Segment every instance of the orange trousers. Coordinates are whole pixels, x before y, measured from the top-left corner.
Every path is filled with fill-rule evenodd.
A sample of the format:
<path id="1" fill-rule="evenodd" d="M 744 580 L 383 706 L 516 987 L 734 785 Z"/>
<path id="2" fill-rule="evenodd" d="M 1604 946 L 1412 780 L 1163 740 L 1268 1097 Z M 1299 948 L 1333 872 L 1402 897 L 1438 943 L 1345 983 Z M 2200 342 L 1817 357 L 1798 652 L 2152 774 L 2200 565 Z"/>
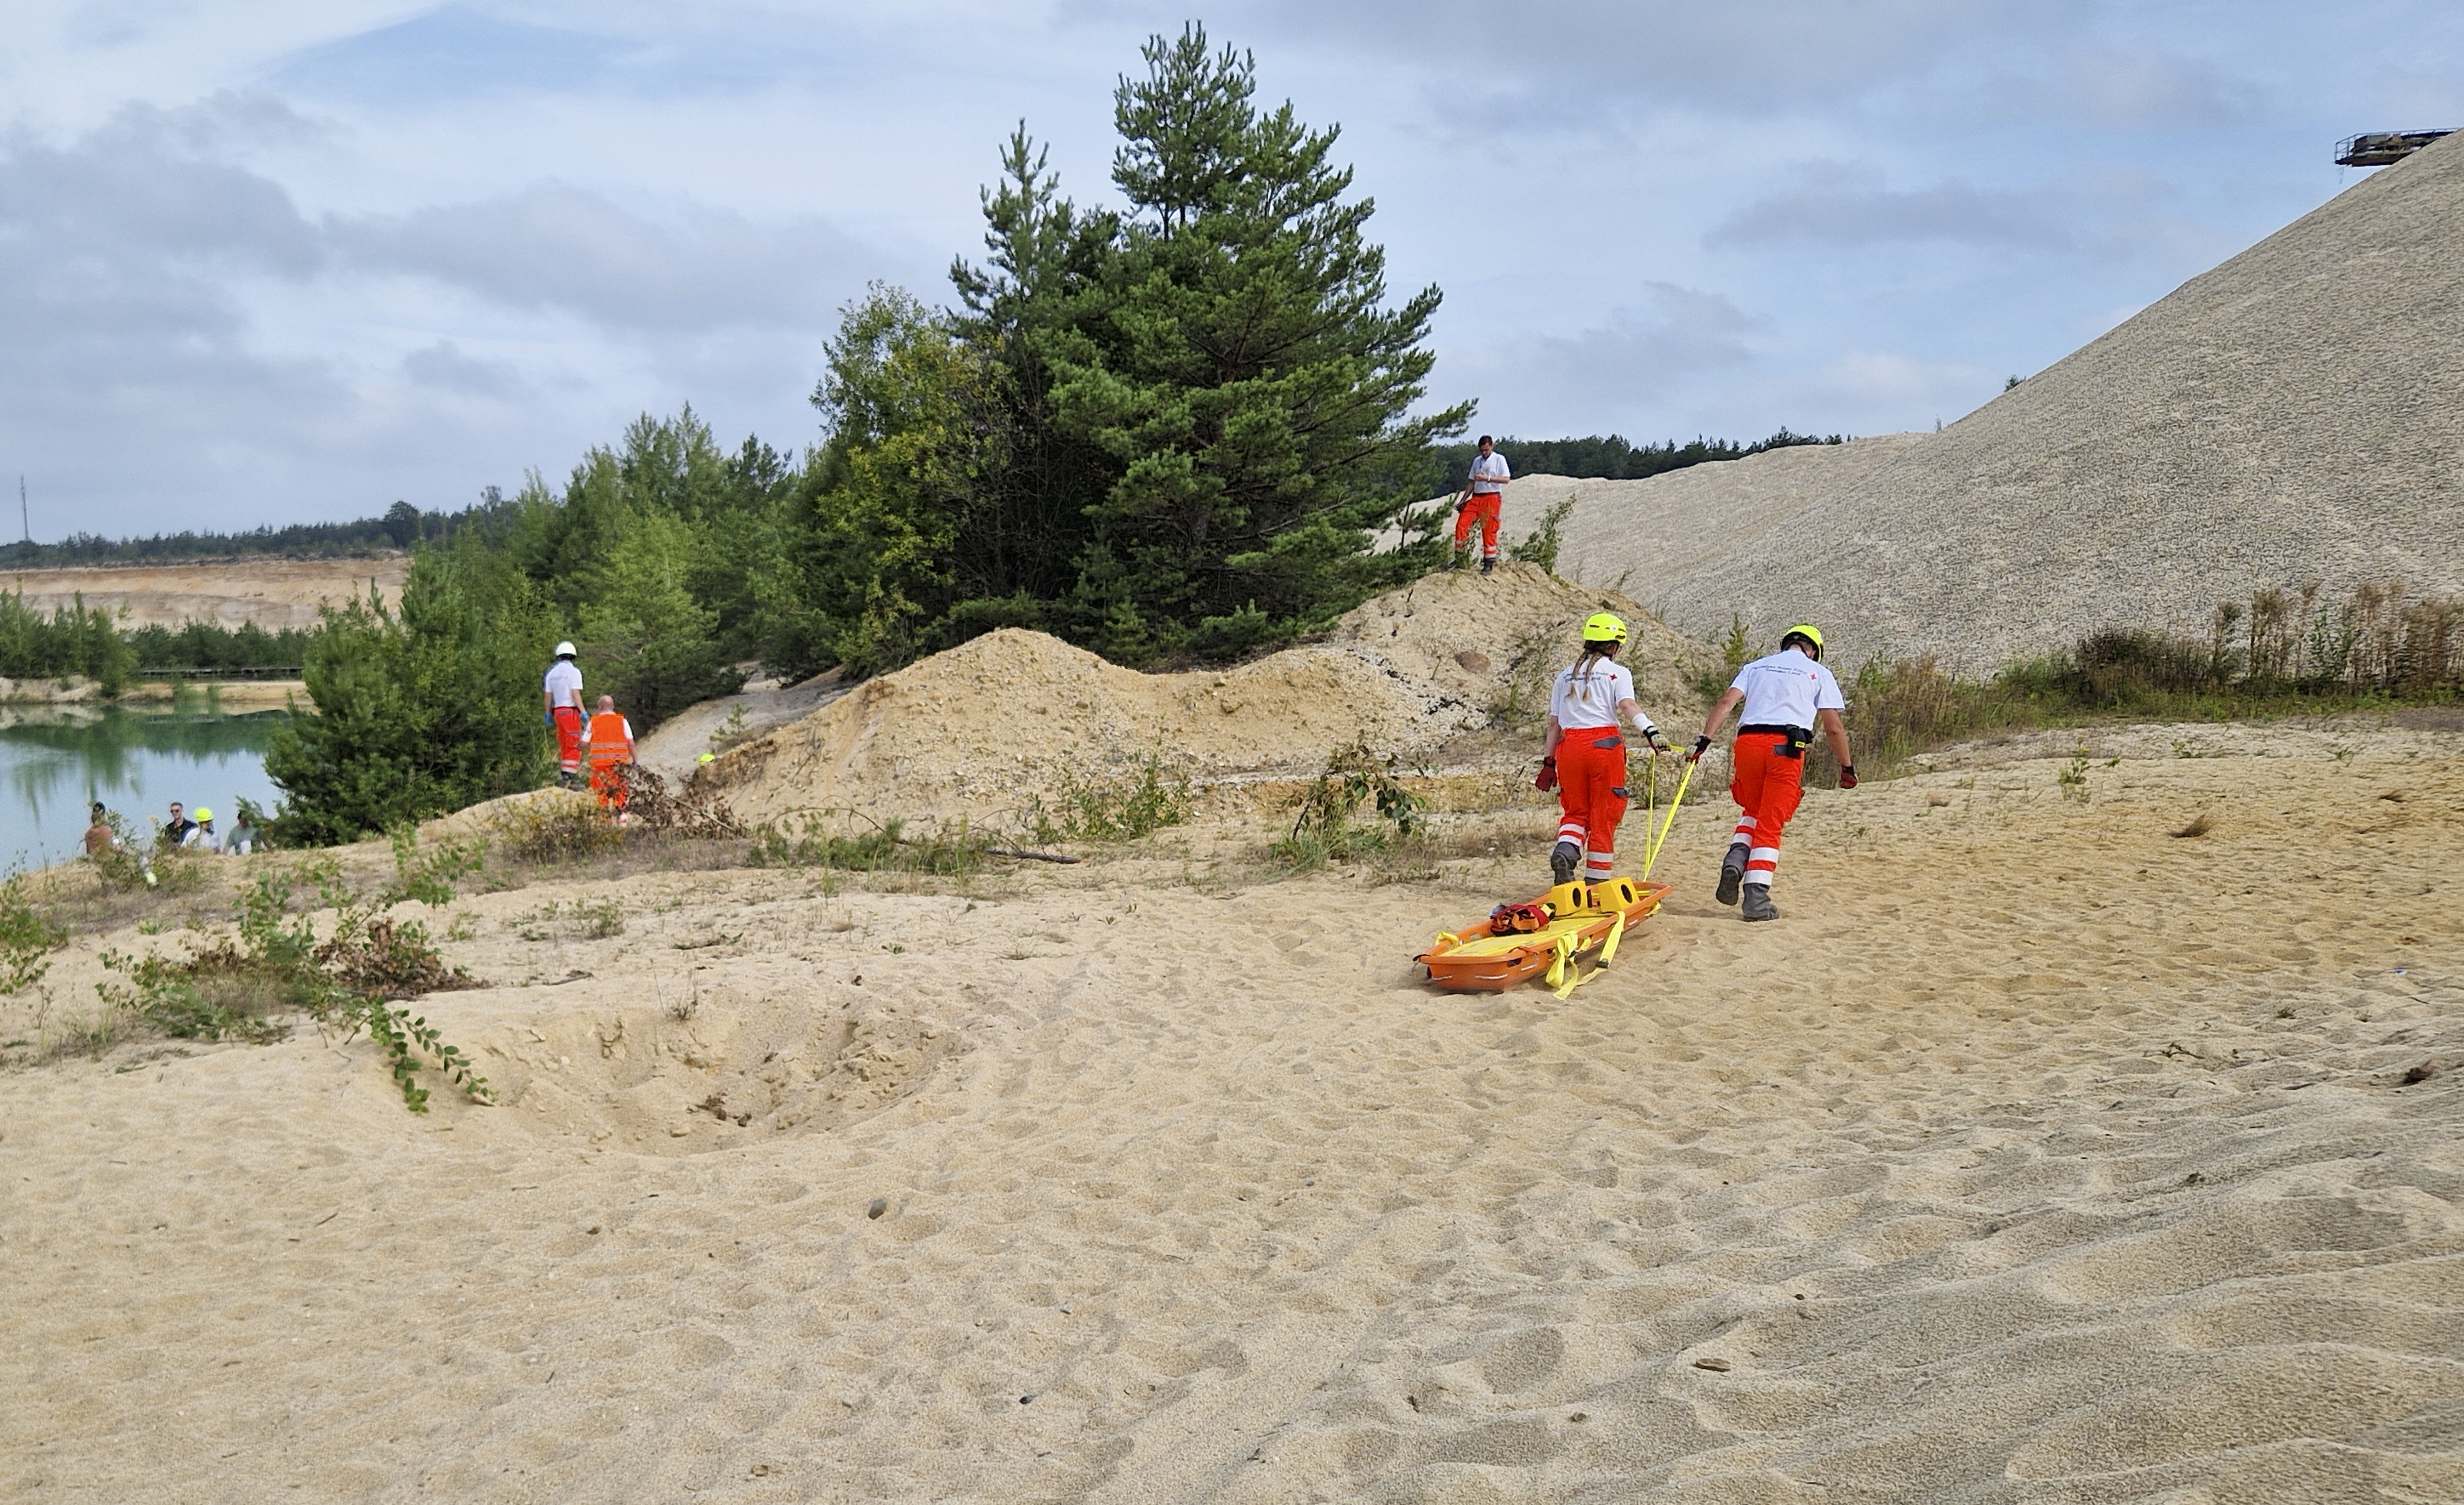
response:
<path id="1" fill-rule="evenodd" d="M 1605 883 L 1613 877 L 1615 834 L 1629 805 L 1624 742 L 1617 728 L 1565 729 L 1555 751 L 1562 814 L 1557 840 L 1570 841 L 1587 852 L 1584 876 L 1591 883 Z"/>
<path id="2" fill-rule="evenodd" d="M 583 721 L 579 707 L 561 706 L 554 709 L 553 717 L 558 743 L 560 769 L 566 774 L 578 773 L 582 762 L 582 739 Z"/>
<path id="3" fill-rule="evenodd" d="M 1801 804 L 1804 763 L 1801 748 L 1795 756 L 1785 755 L 1789 738 L 1776 733 L 1738 734 L 1732 750 L 1733 774 L 1729 792 L 1742 811 L 1731 844 L 1743 843 L 1749 847 L 1744 881 L 1749 883 L 1771 884 L 1786 824 Z"/>
<path id="4" fill-rule="evenodd" d="M 1459 508 L 1454 535 L 1454 545 L 1458 550 L 1465 547 L 1475 523 L 1482 532 L 1484 558 L 1495 558 L 1498 554 L 1498 542 L 1501 520 L 1502 493 L 1471 493 Z"/>
<path id="5" fill-rule="evenodd" d="M 602 807 L 623 813 L 627 801 L 627 785 L 617 770 L 627 765 L 624 760 L 611 758 L 604 762 L 597 759 L 592 760 L 589 783 Z"/>

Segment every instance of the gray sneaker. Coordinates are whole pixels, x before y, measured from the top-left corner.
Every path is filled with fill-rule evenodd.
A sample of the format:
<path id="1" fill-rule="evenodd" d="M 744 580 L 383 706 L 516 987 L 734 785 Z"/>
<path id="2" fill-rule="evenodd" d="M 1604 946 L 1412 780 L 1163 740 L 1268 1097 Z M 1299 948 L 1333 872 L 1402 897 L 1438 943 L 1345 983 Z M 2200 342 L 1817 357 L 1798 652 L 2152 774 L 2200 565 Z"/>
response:
<path id="1" fill-rule="evenodd" d="M 1720 876 L 1715 892 L 1715 900 L 1724 905 L 1733 905 L 1739 902 L 1740 889 L 1749 852 L 1746 845 L 1732 844 L 1724 858 Z"/>
<path id="2" fill-rule="evenodd" d="M 1743 918 L 1749 922 L 1776 920 L 1780 917 L 1780 911 L 1772 902 L 1769 884 L 1751 884 L 1745 887 L 1742 907 Z"/>
<path id="3" fill-rule="evenodd" d="M 1561 885 L 1572 882 L 1581 859 L 1581 852 L 1573 842 L 1560 842 L 1552 850 L 1551 859 L 1553 885 Z"/>

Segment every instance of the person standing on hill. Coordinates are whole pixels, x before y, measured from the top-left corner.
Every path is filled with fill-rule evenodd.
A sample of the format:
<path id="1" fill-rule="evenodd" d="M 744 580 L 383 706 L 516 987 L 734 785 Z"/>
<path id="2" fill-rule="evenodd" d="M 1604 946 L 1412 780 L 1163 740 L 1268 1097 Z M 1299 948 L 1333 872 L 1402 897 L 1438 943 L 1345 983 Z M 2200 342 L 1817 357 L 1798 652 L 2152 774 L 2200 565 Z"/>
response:
<path id="1" fill-rule="evenodd" d="M 1578 866 L 1589 883 L 1613 879 L 1615 833 L 1630 802 L 1620 717 L 1631 721 L 1655 756 L 1668 751 L 1635 698 L 1632 673 L 1616 659 L 1629 635 L 1625 622 L 1606 611 L 1589 618 L 1582 628 L 1581 658 L 1560 672 L 1552 686 L 1542 769 L 1535 787 L 1560 792 L 1561 822 L 1550 862 L 1555 885 L 1572 883 Z"/>
<path id="2" fill-rule="evenodd" d="M 1471 531 L 1476 523 L 1482 531 L 1482 574 L 1492 573 L 1497 561 L 1503 489 L 1511 479 L 1506 458 L 1495 452 L 1491 436 L 1480 436 L 1477 453 L 1471 461 L 1465 494 L 1459 508 L 1453 541 L 1459 563 L 1468 545 Z"/>
<path id="3" fill-rule="evenodd" d="M 569 640 L 556 644 L 555 658 L 543 680 L 543 697 L 547 720 L 556 732 L 559 745 L 559 783 L 569 788 L 579 784 L 583 734 L 583 678 L 576 663 L 576 646 Z"/>
<path id="4" fill-rule="evenodd" d="M 603 807 L 612 809 L 621 817 L 627 799 L 624 777 L 614 771 L 620 766 L 635 762 L 635 741 L 628 720 L 616 711 L 612 696 L 601 695 L 582 744 L 590 766 L 589 785 Z"/>
<path id="5" fill-rule="evenodd" d="M 1812 742 L 1817 723 L 1837 762 L 1841 789 L 1854 789 L 1858 784 L 1843 719 L 1844 698 L 1835 675 L 1821 662 L 1824 642 L 1818 627 L 1799 623 L 1783 634 L 1779 651 L 1745 665 L 1709 714 L 1688 758 L 1698 762 L 1732 710 L 1744 708 L 1733 748 L 1731 794 L 1742 813 L 1723 862 L 1714 897 L 1722 904 L 1743 903 L 1742 917 L 1749 922 L 1778 919 L 1770 892 L 1785 825 L 1801 802 L 1804 749 Z"/>

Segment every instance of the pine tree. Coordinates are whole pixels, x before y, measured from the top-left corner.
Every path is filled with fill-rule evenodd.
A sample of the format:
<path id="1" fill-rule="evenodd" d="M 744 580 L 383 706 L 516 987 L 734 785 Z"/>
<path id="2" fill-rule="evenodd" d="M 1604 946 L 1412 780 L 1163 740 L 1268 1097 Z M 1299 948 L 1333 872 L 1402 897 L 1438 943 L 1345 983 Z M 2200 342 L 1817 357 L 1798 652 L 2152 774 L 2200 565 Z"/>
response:
<path id="1" fill-rule="evenodd" d="M 326 614 L 309 643 L 303 674 L 318 714 L 292 717 L 274 731 L 265 767 L 287 799 L 274 830 L 283 841 L 319 844 L 343 841 L 541 784 L 549 770 L 538 670 L 553 639 L 553 619 L 529 583 L 503 556 L 461 542 L 416 552 L 397 613 L 376 594 Z"/>
<path id="2" fill-rule="evenodd" d="M 1072 595 L 1082 635 L 1121 660 L 1231 652 L 1324 624 L 1378 588 L 1426 568 L 1428 549 L 1374 555 L 1371 541 L 1425 493 L 1428 445 L 1463 427 L 1470 404 L 1412 418 L 1434 358 L 1422 345 L 1441 294 L 1433 286 L 1387 309 L 1383 251 L 1363 235 L 1374 201 L 1345 199 L 1353 175 L 1330 161 L 1338 131 L 1307 129 L 1287 102 L 1268 114 L 1256 107 L 1254 58 L 1229 49 L 1215 53 L 1194 22 L 1177 40 L 1155 36 L 1144 49 L 1147 76 L 1118 85 L 1113 181 L 1133 207 L 1101 278 L 1102 299 L 1045 340 L 1056 421 L 1108 460 L 1111 484 L 1087 507 L 1092 530 Z"/>

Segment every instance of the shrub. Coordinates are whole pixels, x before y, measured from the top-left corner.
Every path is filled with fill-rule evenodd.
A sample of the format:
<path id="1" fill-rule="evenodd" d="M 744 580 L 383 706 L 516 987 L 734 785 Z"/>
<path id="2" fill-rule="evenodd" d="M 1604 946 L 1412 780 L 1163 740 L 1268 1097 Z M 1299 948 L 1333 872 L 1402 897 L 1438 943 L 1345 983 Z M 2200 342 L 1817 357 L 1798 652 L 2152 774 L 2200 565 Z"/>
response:
<path id="1" fill-rule="evenodd" d="M 1323 771 L 1296 800 L 1294 823 L 1288 835 L 1270 848 L 1271 854 L 1288 865 L 1304 870 L 1385 848 L 1394 840 L 1412 837 L 1421 824 L 1421 800 L 1398 782 L 1399 759 L 1390 752 L 1381 761 L 1363 732 L 1355 741 L 1331 752 Z M 1356 826 L 1352 822 L 1364 803 L 1373 804 L 1375 816 L 1385 825 Z"/>
<path id="2" fill-rule="evenodd" d="M 412 898 L 432 905 L 451 900 L 451 882 L 473 862 L 470 848 L 451 847 L 423 856 L 414 838 L 396 838 L 396 881 L 368 901 L 352 895 L 330 860 L 297 871 L 264 869 L 240 895 L 234 933 L 210 939 L 182 958 L 104 951 L 103 966 L 127 980 L 96 985 L 107 1008 L 125 1013 L 174 1037 L 267 1042 L 284 1034 L 274 1015 L 295 1010 L 350 1038 L 364 1030 L 383 1051 L 408 1109 L 425 1113 L 429 1094 L 416 1080 L 423 1065 L 436 1069 L 476 1101 L 493 1101 L 486 1081 L 459 1049 L 443 1041 L 438 1031 L 388 999 L 476 985 L 466 974 L 446 967 L 421 926 L 382 912 Z M 304 877 L 336 913 L 332 934 L 320 944 L 308 915 L 290 914 L 294 891 Z"/>
<path id="3" fill-rule="evenodd" d="M 1039 840 L 1051 841 L 1067 839 L 1102 841 L 1137 840 L 1162 827 L 1183 824 L 1193 804 L 1190 784 L 1185 776 L 1165 777 L 1158 757 L 1152 754 L 1136 763 L 1129 777 L 1110 779 L 1084 776 L 1068 767 L 1062 772 L 1057 809 L 1046 810 L 1039 797 L 1029 808 L 1029 821 Z"/>
<path id="4" fill-rule="evenodd" d="M 309 644 L 304 674 L 317 715 L 292 717 L 275 730 L 266 759 L 267 772 L 287 796 L 269 832 L 289 844 L 324 844 L 343 841 L 541 784 L 549 773 L 536 673 L 553 631 L 530 585 L 506 558 L 467 540 L 449 550 L 422 550 L 414 558 L 397 616 L 375 594 L 325 614 Z"/>

